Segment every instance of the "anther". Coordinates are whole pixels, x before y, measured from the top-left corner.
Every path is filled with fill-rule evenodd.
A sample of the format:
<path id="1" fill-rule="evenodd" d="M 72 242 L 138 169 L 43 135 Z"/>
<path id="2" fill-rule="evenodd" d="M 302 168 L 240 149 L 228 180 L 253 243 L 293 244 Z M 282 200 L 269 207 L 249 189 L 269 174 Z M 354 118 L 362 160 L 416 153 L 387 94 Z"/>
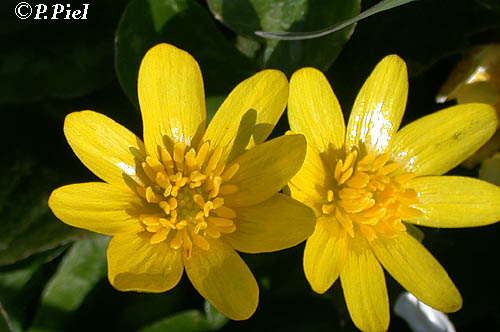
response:
<path id="1" fill-rule="evenodd" d="M 342 185 L 344 183 L 350 178 L 353 173 L 353 168 L 349 168 L 346 172 L 342 173 L 342 174 L 339 180 L 338 181 L 338 185 Z"/>
<path id="2" fill-rule="evenodd" d="M 230 184 L 226 184 L 221 186 L 219 192 L 222 195 L 227 195 L 236 193 L 238 191 L 238 187 L 235 185 Z"/>
<path id="3" fill-rule="evenodd" d="M 225 170 L 221 177 L 223 182 L 226 182 L 230 180 L 236 173 L 239 169 L 239 164 L 235 163 L 232 164 L 232 165 Z"/>
<path id="4" fill-rule="evenodd" d="M 184 153 L 185 145 L 180 142 L 176 142 L 174 145 L 174 158 L 173 158 L 178 171 L 181 172 L 183 171 L 184 167 Z"/>

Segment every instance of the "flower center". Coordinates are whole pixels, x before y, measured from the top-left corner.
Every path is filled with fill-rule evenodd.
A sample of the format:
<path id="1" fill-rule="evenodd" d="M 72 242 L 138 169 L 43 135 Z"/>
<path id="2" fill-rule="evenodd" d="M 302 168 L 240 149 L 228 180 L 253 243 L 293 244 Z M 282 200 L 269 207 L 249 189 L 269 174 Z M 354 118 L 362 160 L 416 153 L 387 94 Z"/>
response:
<path id="1" fill-rule="evenodd" d="M 415 173 L 396 172 L 399 168 L 399 164 L 388 161 L 388 154 L 383 154 L 376 156 L 370 154 L 357 161 L 357 151 L 352 151 L 342 160 L 338 160 L 334 172 L 336 187 L 332 190 L 327 191 L 326 201 L 322 206 L 322 211 L 325 216 L 333 216 L 352 238 L 358 230 L 369 242 L 381 235 L 394 238 L 400 232 L 406 231 L 406 226 L 401 221 L 420 216 L 423 212 L 411 206 L 418 203 L 418 194 L 412 189 L 407 188 L 408 182 L 415 177 Z"/>
<path id="2" fill-rule="evenodd" d="M 231 233 L 235 231 L 236 227 L 232 219 L 236 217 L 235 211 L 224 205 L 224 200 L 221 196 L 239 191 L 235 185 L 227 183 L 239 169 L 239 165 L 235 162 L 228 167 L 221 160 L 222 150 L 218 147 L 210 153 L 210 145 L 207 141 L 201 146 L 198 152 L 192 147 L 185 153 L 186 147 L 183 143 L 177 142 L 174 146 L 172 155 L 164 147 L 161 152 L 161 162 L 148 155 L 141 164 L 146 184 L 137 186 L 136 191 L 149 203 L 156 204 L 159 212 L 139 215 L 145 231 L 151 235 L 149 243 L 154 244 L 167 241 L 172 249 L 183 248 L 186 259 L 190 257 L 193 244 L 207 251 L 210 247 L 207 236 L 216 239 L 220 237 L 222 233 Z"/>

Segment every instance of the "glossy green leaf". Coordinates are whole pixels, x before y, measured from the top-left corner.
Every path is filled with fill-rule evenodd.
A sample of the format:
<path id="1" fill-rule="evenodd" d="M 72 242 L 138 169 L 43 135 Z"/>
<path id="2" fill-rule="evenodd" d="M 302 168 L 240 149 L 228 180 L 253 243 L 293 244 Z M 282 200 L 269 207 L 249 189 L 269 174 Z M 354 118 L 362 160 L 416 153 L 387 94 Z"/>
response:
<path id="1" fill-rule="evenodd" d="M 97 236 L 77 241 L 64 257 L 59 266 L 58 269 L 45 288 L 40 302 L 40 306 L 29 332 L 56 331 L 64 331 L 66 325 L 70 320 L 74 311 L 79 308 L 85 298 L 99 280 L 105 278 L 106 272 L 106 249 L 109 239 L 108 237 L 101 236 Z"/>
<path id="2" fill-rule="evenodd" d="M 153 324 L 140 331 L 141 332 L 162 332 L 166 331 L 171 332 L 195 332 L 216 331 L 223 327 L 229 320 L 219 312 L 211 305 L 205 301 L 204 309 L 206 313 L 203 313 L 197 310 L 188 310 L 169 316 L 164 319 Z"/>
<path id="3" fill-rule="evenodd" d="M 359 12 L 359 0 L 345 0 L 341 1 L 321 0 L 316 1 L 310 0 L 208 0 L 209 5 L 216 18 L 239 34 L 248 37 L 254 37 L 255 31 L 263 30 L 268 31 L 285 31 L 289 32 L 312 31 L 329 26 L 353 17 Z M 259 60 L 265 67 L 281 69 L 289 74 L 302 67 L 311 66 L 325 70 L 332 64 L 344 44 L 350 37 L 354 29 L 354 24 L 338 32 L 318 39 L 303 41 L 292 41 L 262 40 L 263 48 L 258 52 Z"/>
<path id="4" fill-rule="evenodd" d="M 317 38 L 333 33 L 361 20 L 380 12 L 400 6 L 417 0 L 382 0 L 380 2 L 352 18 L 321 30 L 309 32 L 279 32 L 257 31 L 254 33 L 261 37 L 280 40 L 301 40 Z"/>
<path id="5" fill-rule="evenodd" d="M 170 43 L 189 52 L 199 63 L 203 74 L 207 95 L 216 95 L 229 92 L 231 88 L 257 70 L 257 66 L 253 63 L 229 43 L 215 26 L 208 12 L 197 3 L 191 0 L 132 0 L 125 10 L 116 34 L 115 45 L 115 66 L 119 80 L 125 92 L 137 106 L 137 76 L 140 63 L 147 50 L 158 43 L 165 42 Z"/>
<path id="6" fill-rule="evenodd" d="M 55 248 L 76 238 L 82 234 L 81 230 L 67 226 L 56 218 L 48 208 L 47 200 L 51 191 L 55 188 L 59 181 L 60 175 L 55 171 L 29 157 L 14 154 L 12 163 L 3 163 L 0 167 L 0 215 L 2 215 L 2 230 L 0 234 L 0 266 L 11 264 L 35 254 Z"/>

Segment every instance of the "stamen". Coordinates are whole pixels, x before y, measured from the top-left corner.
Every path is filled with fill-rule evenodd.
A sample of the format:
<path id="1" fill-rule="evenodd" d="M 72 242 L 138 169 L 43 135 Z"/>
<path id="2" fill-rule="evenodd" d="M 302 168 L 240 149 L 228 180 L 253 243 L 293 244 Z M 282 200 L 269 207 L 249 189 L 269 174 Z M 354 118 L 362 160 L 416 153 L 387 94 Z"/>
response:
<path id="1" fill-rule="evenodd" d="M 221 177 L 222 181 L 225 182 L 229 181 L 236 173 L 239 169 L 239 164 L 235 163 L 225 170 Z"/>
<path id="2" fill-rule="evenodd" d="M 335 169 L 334 173 L 334 177 L 338 183 L 342 174 L 343 163 L 342 160 L 338 160 Z"/>
<path id="3" fill-rule="evenodd" d="M 350 178 L 353 173 L 353 168 L 349 168 L 346 172 L 342 173 L 342 174 L 338 182 L 338 185 L 341 185 Z"/>
<path id="4" fill-rule="evenodd" d="M 228 184 L 226 185 L 222 185 L 220 188 L 219 193 L 222 195 L 227 195 L 236 193 L 238 191 L 238 187 L 236 185 Z"/>
<path id="5" fill-rule="evenodd" d="M 171 228 L 162 228 L 153 235 L 150 240 L 150 243 L 153 244 L 159 243 L 164 241 L 167 237 L 169 233 L 170 229 Z"/>
<path id="6" fill-rule="evenodd" d="M 146 200 L 150 203 L 158 203 L 161 201 L 161 197 L 155 193 L 153 191 L 152 187 L 147 187 L 145 192 L 146 198 Z"/>
<path id="7" fill-rule="evenodd" d="M 388 160 L 389 156 L 388 154 L 383 154 L 379 156 L 378 156 L 373 163 L 373 167 L 372 168 L 374 172 L 376 172 L 382 168 Z"/>
<path id="8" fill-rule="evenodd" d="M 232 219 L 237 217 L 236 212 L 232 209 L 225 206 L 221 206 L 217 208 L 213 211 L 220 217 Z"/>
<path id="9" fill-rule="evenodd" d="M 356 172 L 354 176 L 347 181 L 346 184 L 347 185 L 352 188 L 359 188 L 359 189 L 363 188 L 368 184 L 370 180 L 370 176 L 366 173 L 362 172 Z"/>
<path id="10" fill-rule="evenodd" d="M 353 163 L 357 156 L 357 151 L 352 151 L 354 152 L 349 153 L 344 162 L 344 164 L 342 167 L 342 172 L 345 172 L 348 168 L 352 166 Z"/>
<path id="11" fill-rule="evenodd" d="M 400 166 L 396 163 L 392 163 L 387 165 L 386 165 L 380 169 L 379 173 L 385 175 L 389 174 L 396 170 Z"/>
<path id="12" fill-rule="evenodd" d="M 392 237 L 396 236 L 401 232 L 406 231 L 406 227 L 402 221 L 417 217 L 422 215 L 422 211 L 413 206 L 419 202 L 417 193 L 413 189 L 405 188 L 409 181 L 415 177 L 415 173 L 401 173 L 397 175 L 392 175 L 399 167 L 398 163 L 390 161 L 389 154 L 374 155 L 370 153 L 357 160 L 358 152 L 354 150 L 346 155 L 345 160 L 338 160 L 332 174 L 336 182 L 336 187 L 326 190 L 325 203 L 320 207 L 323 215 L 333 215 L 327 220 L 336 220 L 352 238 L 358 234 L 371 241 L 381 236 Z M 225 185 L 222 185 L 220 192 L 222 193 Z M 218 231 L 223 233 L 223 229 L 217 228 Z"/>
<path id="13" fill-rule="evenodd" d="M 149 156 L 146 157 L 146 162 L 154 172 L 160 172 L 164 171 L 163 165 L 160 162 L 153 158 Z"/>
<path id="14" fill-rule="evenodd" d="M 137 185 L 136 190 L 139 196 L 149 203 L 157 205 L 157 212 L 149 214 L 143 214 L 138 217 L 145 232 L 151 234 L 149 241 L 152 245 L 166 241 L 170 248 L 176 250 L 182 248 L 185 259 L 190 259 L 194 245 L 204 250 L 210 250 L 210 245 L 206 237 L 217 239 L 236 230 L 236 226 L 233 220 L 236 216 L 236 211 L 224 205 L 224 199 L 218 195 L 228 195 L 238 191 L 238 186 L 228 183 L 239 170 L 239 164 L 233 162 L 229 167 L 221 160 L 223 153 L 222 148 L 218 147 L 211 152 L 209 142 L 204 142 L 197 153 L 195 149 L 187 146 L 181 142 L 175 142 L 170 153 L 164 146 L 160 151 L 160 161 L 150 156 L 140 157 L 140 167 L 150 182 L 147 186 Z"/>
<path id="15" fill-rule="evenodd" d="M 210 223 L 215 226 L 220 227 L 218 226 L 223 227 L 231 226 L 234 224 L 232 220 L 230 219 L 223 218 L 217 217 L 208 217 L 207 220 Z"/>
<path id="16" fill-rule="evenodd" d="M 161 158 L 164 165 L 167 170 L 172 170 L 174 166 L 173 160 L 170 154 L 166 149 L 167 148 L 162 148 L 161 153 Z"/>
<path id="17" fill-rule="evenodd" d="M 214 170 L 222 155 L 222 149 L 219 147 L 217 147 L 210 158 L 208 163 L 206 167 L 206 173 L 210 173 Z"/>
<path id="18" fill-rule="evenodd" d="M 184 151 L 185 147 L 183 143 L 178 142 L 174 144 L 174 159 L 177 169 L 181 175 L 184 168 L 184 163 L 183 165 L 184 159 Z"/>

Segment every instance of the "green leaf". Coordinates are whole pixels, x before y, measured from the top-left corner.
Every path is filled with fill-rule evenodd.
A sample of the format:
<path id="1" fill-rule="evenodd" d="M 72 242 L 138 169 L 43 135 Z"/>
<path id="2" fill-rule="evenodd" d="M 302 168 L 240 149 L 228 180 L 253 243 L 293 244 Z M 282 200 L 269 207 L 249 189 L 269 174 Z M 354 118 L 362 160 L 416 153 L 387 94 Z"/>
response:
<path id="1" fill-rule="evenodd" d="M 117 31 L 115 41 L 115 65 L 120 84 L 129 98 L 137 105 L 137 76 L 140 63 L 145 53 L 153 46 L 159 43 L 166 42 L 174 45 L 189 52 L 199 62 L 204 78 L 207 95 L 218 95 L 226 93 L 240 81 L 249 76 L 257 70 L 257 66 L 229 43 L 215 26 L 209 14 L 198 4 L 191 0 L 132 0 L 124 13 Z"/>
<path id="2" fill-rule="evenodd" d="M 228 321 L 228 318 L 226 317 L 221 313 L 212 305 L 207 301 L 205 299 L 204 305 L 204 309 L 206 317 L 206 319 L 210 326 L 210 330 L 218 330 L 224 326 Z"/>
<path id="3" fill-rule="evenodd" d="M 206 101 L 207 115 L 207 122 L 208 124 L 220 106 L 223 102 L 225 100 L 226 96 L 210 96 L 212 97 L 207 97 Z"/>
<path id="4" fill-rule="evenodd" d="M 45 288 L 42 295 L 40 307 L 29 330 L 30 332 L 55 331 L 64 331 L 66 325 L 70 320 L 74 311 L 78 309 L 89 292 L 90 292 L 97 282 L 104 278 L 106 273 L 106 249 L 109 239 L 109 237 L 99 236 L 77 241 L 64 257 L 56 272 Z"/>
<path id="5" fill-rule="evenodd" d="M 256 31 L 255 34 L 262 37 L 267 38 L 281 40 L 300 40 L 318 38 L 333 33 L 361 20 L 380 12 L 400 6 L 417 0 L 383 0 L 351 19 L 342 22 L 330 27 L 318 31 L 290 33 L 284 32 L 278 32 Z"/>
<path id="6" fill-rule="evenodd" d="M 218 330 L 224 326 L 228 321 L 228 319 L 215 309 L 212 305 L 205 301 L 204 310 L 205 310 L 205 314 L 197 310 L 188 310 L 172 315 L 153 324 L 139 331 L 142 332 L 162 332 L 166 331 L 171 332 L 196 332 L 213 331 Z"/>
<path id="7" fill-rule="evenodd" d="M 0 232 L 0 266 L 11 264 L 35 254 L 52 249 L 77 238 L 83 234 L 81 230 L 70 227 L 55 218 L 47 205 L 49 195 L 59 182 L 60 175 L 56 171 L 33 159 L 27 155 L 14 154 L 10 156 L 14 161 L 10 163 L 3 163 L 0 169 L 0 215 L 2 215 L 2 232 Z"/>
<path id="8" fill-rule="evenodd" d="M 359 13 L 359 0 L 334 1 L 328 0 L 228 0 L 208 0 L 209 5 L 215 17 L 238 34 L 255 39 L 254 32 L 259 30 L 296 32 L 316 30 L 350 18 Z M 301 67 L 310 66 L 325 70 L 332 64 L 344 44 L 350 37 L 354 29 L 354 24 L 340 31 L 318 39 L 302 41 L 293 41 L 261 40 L 263 48 L 260 52 L 260 61 L 264 67 L 281 69 L 289 74 Z"/>
<path id="9" fill-rule="evenodd" d="M 14 328 L 7 313 L 1 303 L 0 304 L 0 331 L 4 331 L 8 332 L 21 331 L 14 329 Z"/>
<path id="10" fill-rule="evenodd" d="M 27 285 L 35 273 L 38 268 L 35 264 L 21 269 L 5 272 L 0 272 L 0 331 L 7 331 L 18 332 L 22 331 L 22 324 L 26 314 L 26 307 L 31 298 L 28 294 L 27 289 Z"/>

